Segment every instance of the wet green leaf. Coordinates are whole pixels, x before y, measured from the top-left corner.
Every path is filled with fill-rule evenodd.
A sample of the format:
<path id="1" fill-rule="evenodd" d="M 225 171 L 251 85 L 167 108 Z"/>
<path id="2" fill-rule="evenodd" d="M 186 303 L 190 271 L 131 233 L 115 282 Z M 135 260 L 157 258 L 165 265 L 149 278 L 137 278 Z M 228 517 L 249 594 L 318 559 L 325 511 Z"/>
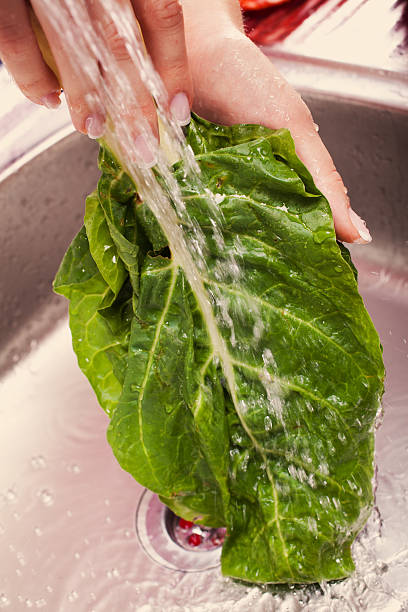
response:
<path id="1" fill-rule="evenodd" d="M 336 242 L 330 208 L 295 153 L 289 132 L 256 126 L 216 126 L 194 116 L 187 137 L 200 166 L 203 185 L 214 193 L 222 216 L 223 247 L 220 251 L 209 217 L 211 205 L 207 195 L 186 182 L 180 163 L 173 168 L 190 216 L 204 233 L 206 268 L 199 276 L 210 298 L 218 333 L 226 350 L 218 354 L 197 297 L 191 289 L 182 266 L 176 264 L 167 246 L 167 241 L 145 202 L 138 202 L 135 187 L 108 150 L 101 149 L 100 160 L 102 174 L 97 192 L 88 199 L 86 225 L 68 250 L 55 282 L 55 290 L 70 298 L 70 323 L 79 363 L 111 418 L 107 437 L 120 464 L 182 517 L 212 526 L 227 525 L 228 535 L 222 553 L 222 571 L 227 575 L 253 582 L 300 583 L 343 578 L 354 569 L 349 547 L 367 519 L 372 505 L 374 422 L 383 389 L 384 370 L 379 339 L 358 292 L 355 270 L 347 250 Z M 186 237 L 192 235 L 193 225 L 185 224 Z M 239 262 L 240 274 L 230 263 Z"/>

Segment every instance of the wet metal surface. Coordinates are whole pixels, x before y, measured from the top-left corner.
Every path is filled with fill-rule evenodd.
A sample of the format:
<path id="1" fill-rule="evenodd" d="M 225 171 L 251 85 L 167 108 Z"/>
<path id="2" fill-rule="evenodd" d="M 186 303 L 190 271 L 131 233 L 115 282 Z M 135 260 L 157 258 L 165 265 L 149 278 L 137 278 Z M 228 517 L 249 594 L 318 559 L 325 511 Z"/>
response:
<path id="1" fill-rule="evenodd" d="M 50 283 L 68 242 L 78 227 L 83 209 L 83 191 L 91 190 L 96 179 L 96 153 L 85 139 L 74 134 L 40 154 L 0 184 L 0 196 L 5 213 L 1 231 L 2 284 L 1 353 L 4 367 L 15 365 L 0 381 L 0 609 L 20 610 L 42 608 L 53 611 L 107 612 L 115 609 L 155 611 L 264 610 L 401 610 L 408 599 L 408 484 L 407 473 L 408 443 L 408 285 L 406 207 L 408 190 L 403 152 L 407 142 L 407 115 L 331 101 L 317 96 L 309 100 L 323 135 L 347 183 L 355 208 L 366 217 L 375 239 L 372 246 L 353 249 L 360 273 L 360 286 L 383 343 L 387 374 L 383 424 L 377 435 L 378 475 L 377 502 L 379 513 L 374 513 L 369 525 L 353 548 L 358 572 L 342 583 L 301 590 L 249 587 L 223 579 L 215 561 L 196 551 L 182 550 L 163 529 L 165 511 L 153 497 L 144 515 L 146 539 L 142 542 L 134 520 L 144 492 L 117 464 L 105 439 L 107 420 L 75 362 L 65 317 L 55 328 L 54 322 L 65 310 L 65 302 L 52 296 Z M 58 193 L 58 207 L 51 198 Z"/>
<path id="2" fill-rule="evenodd" d="M 377 436 L 378 474 L 377 504 L 381 519 L 375 514 L 367 531 L 354 547 L 358 573 L 353 578 L 318 591 L 295 589 L 289 593 L 244 586 L 222 578 L 219 568 L 207 562 L 206 554 L 183 550 L 174 543 L 163 528 L 164 509 L 149 496 L 141 521 L 151 525 L 144 537 L 150 539 L 150 554 L 136 533 L 135 515 L 143 494 L 142 488 L 118 466 L 105 439 L 107 418 L 97 404 L 87 382 L 78 369 L 71 347 L 67 321 L 63 321 L 20 363 L 1 381 L 0 438 L 0 538 L 2 554 L 0 564 L 0 609 L 21 610 L 32 607 L 54 611 L 165 610 L 232 610 L 247 610 L 250 601 L 254 610 L 326 610 L 329 602 L 332 610 L 401 610 L 404 601 L 408 601 L 407 581 L 408 561 L 407 469 L 408 443 L 407 400 L 408 346 L 407 342 L 408 278 L 394 277 L 390 268 L 379 268 L 363 260 L 359 264 L 363 294 L 382 338 L 388 374 L 384 422 Z"/>
<path id="3" fill-rule="evenodd" d="M 385 108 L 408 109 L 408 3 L 404 0 L 294 0 L 271 9 L 247 14 L 247 30 L 250 37 L 257 42 L 290 82 L 302 92 L 310 91 L 361 102 Z"/>
<path id="4" fill-rule="evenodd" d="M 52 612 L 109 612 L 113 610 L 150 612 L 203 611 L 333 611 L 358 610 L 399 612 L 408 604 L 408 250 L 406 153 L 408 142 L 408 116 L 397 94 L 389 106 L 379 89 L 375 100 L 367 100 L 368 89 L 353 97 L 337 83 L 336 97 L 316 70 L 308 80 L 318 86 L 303 88 L 321 133 L 348 187 L 354 208 L 366 219 L 375 239 L 370 247 L 357 247 L 353 254 L 360 273 L 360 289 L 382 339 L 387 373 L 383 423 L 377 434 L 378 483 L 376 512 L 354 546 L 357 571 L 348 581 L 304 590 L 250 587 L 222 578 L 217 561 L 197 551 L 182 550 L 166 533 L 164 508 L 118 466 L 105 439 L 107 420 L 76 363 L 65 316 L 66 303 L 52 294 L 50 284 L 65 249 L 82 221 L 84 196 L 93 189 L 97 176 L 95 144 L 74 133 L 61 140 L 61 128 L 54 128 L 55 144 L 44 145 L 22 160 L 23 149 L 13 149 L 18 170 L 0 178 L 0 207 L 3 213 L 0 228 L 0 398 L 0 610 L 43 609 Z M 284 52 L 295 82 L 299 78 L 295 59 Z M 403 2 L 383 3 L 389 10 L 402 10 Z M 388 73 L 381 76 L 385 84 L 397 82 Z M 29 148 L 41 142 L 42 135 L 33 136 Z M 355 70 L 348 74 L 361 85 L 362 81 Z M 354 2 L 360 12 L 371 3 Z M 16 131 L 9 142 L 18 143 Z M 350 7 L 353 0 L 341 4 Z"/>
<path id="5" fill-rule="evenodd" d="M 305 56 L 400 72 L 407 74 L 408 70 L 406 59 L 408 48 L 408 6 L 406 0 L 292 0 L 287 4 L 263 11 L 248 13 L 246 17 L 247 32 L 252 39 L 259 44 L 289 53 L 295 53 Z"/>

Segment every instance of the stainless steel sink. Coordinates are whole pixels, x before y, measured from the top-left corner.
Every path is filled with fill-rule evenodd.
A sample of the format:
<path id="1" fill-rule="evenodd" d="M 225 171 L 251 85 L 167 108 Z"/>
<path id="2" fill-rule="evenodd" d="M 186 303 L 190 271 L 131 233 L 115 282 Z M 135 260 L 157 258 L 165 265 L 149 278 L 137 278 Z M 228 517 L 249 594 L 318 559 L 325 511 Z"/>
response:
<path id="1" fill-rule="evenodd" d="M 352 248 L 359 271 L 361 291 L 382 339 L 387 373 L 383 423 L 377 434 L 378 479 L 376 511 L 353 549 L 357 563 L 356 575 L 341 583 L 306 589 L 253 588 L 222 578 L 218 565 L 218 552 L 184 552 L 167 534 L 163 507 L 118 467 L 104 436 L 108 421 L 76 364 L 70 343 L 65 301 L 52 294 L 51 282 L 68 243 L 81 224 L 85 195 L 93 189 L 97 179 L 96 145 L 74 132 L 43 147 L 0 181 L 0 209 L 3 215 L 0 230 L 0 366 L 2 373 L 0 384 L 0 608 L 14 611 L 41 608 L 52 611 L 108 612 L 119 610 L 157 611 L 266 610 L 403 610 L 408 601 L 408 258 L 408 179 L 405 162 L 408 142 L 408 113 L 309 91 L 306 96 L 322 135 L 344 177 L 355 209 L 366 219 L 374 237 L 372 246 Z"/>

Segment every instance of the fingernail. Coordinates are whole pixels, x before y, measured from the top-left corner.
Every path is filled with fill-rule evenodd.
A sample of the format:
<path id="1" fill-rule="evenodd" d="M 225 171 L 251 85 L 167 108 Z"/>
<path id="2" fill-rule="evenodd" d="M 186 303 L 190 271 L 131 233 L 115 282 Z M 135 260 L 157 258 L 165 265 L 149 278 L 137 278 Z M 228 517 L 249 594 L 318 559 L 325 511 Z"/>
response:
<path id="1" fill-rule="evenodd" d="M 359 233 L 360 237 L 359 239 L 354 240 L 354 243 L 361 244 L 366 244 L 371 242 L 372 238 L 364 220 L 359 217 L 351 208 L 349 212 L 350 219 L 353 225 Z"/>
<path id="2" fill-rule="evenodd" d="M 139 133 L 135 141 L 135 151 L 138 157 L 137 161 L 142 163 L 143 167 L 150 168 L 157 164 L 157 158 L 156 154 L 153 149 L 157 147 L 152 138 L 152 143 L 148 143 L 144 135 Z"/>
<path id="3" fill-rule="evenodd" d="M 105 126 L 105 121 L 100 115 L 96 114 L 88 117 L 85 122 L 85 129 L 89 138 L 93 139 L 97 139 L 102 137 L 104 132 Z"/>
<path id="4" fill-rule="evenodd" d="M 49 109 L 56 109 L 60 106 L 61 102 L 58 92 L 53 92 L 51 93 L 46 95 L 41 98 L 41 103 Z"/>
<path id="5" fill-rule="evenodd" d="M 190 122 L 191 118 L 190 108 L 188 99 L 185 93 L 179 91 L 174 97 L 170 105 L 170 110 L 173 115 L 177 121 L 181 126 L 185 126 Z"/>

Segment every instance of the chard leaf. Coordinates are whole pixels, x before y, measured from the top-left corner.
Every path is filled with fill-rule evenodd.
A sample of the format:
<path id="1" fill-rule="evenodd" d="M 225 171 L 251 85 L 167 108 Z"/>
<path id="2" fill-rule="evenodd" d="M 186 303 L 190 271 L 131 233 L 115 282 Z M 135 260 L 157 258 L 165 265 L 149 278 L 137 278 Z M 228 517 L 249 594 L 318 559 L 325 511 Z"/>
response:
<path id="1" fill-rule="evenodd" d="M 89 247 L 92 257 L 105 281 L 115 295 L 118 293 L 127 277 L 127 273 L 124 264 L 119 258 L 117 248 L 109 230 L 108 222 L 105 217 L 104 211 L 99 201 L 97 194 L 95 192 L 86 198 L 86 204 L 84 222 L 89 243 Z"/>
<path id="2" fill-rule="evenodd" d="M 204 314 L 199 295 L 192 290 L 185 270 L 161 249 L 169 243 L 145 202 L 139 203 L 134 185 L 108 150 L 100 150 L 101 175 L 97 195 L 91 197 L 85 226 L 66 254 L 55 283 L 56 290 L 70 298 L 70 322 L 79 363 L 111 417 L 107 437 L 120 464 L 182 517 L 212 526 L 227 525 L 228 535 L 222 551 L 222 571 L 227 575 L 253 582 L 303 583 L 342 578 L 354 570 L 349 547 L 367 519 L 372 505 L 374 422 L 383 389 L 384 370 L 379 339 L 357 290 L 356 273 L 347 250 L 336 242 L 330 207 L 295 154 L 293 142 L 287 130 L 274 131 L 258 126 L 217 126 L 193 117 L 187 137 L 200 166 L 203 185 L 215 194 L 224 220 L 221 228 L 224 247 L 220 254 L 210 221 L 208 195 L 187 184 L 180 163 L 173 168 L 190 216 L 203 232 L 206 250 L 205 272 L 196 271 L 212 303 L 211 322 Z M 117 261 L 105 260 L 101 242 L 116 250 Z M 231 257 L 239 262 L 241 274 L 231 264 Z M 218 352 L 214 337 L 224 349 Z"/>
<path id="3" fill-rule="evenodd" d="M 148 257 L 142 271 L 140 300 L 133 320 L 129 347 L 128 368 L 120 401 L 112 417 L 108 438 L 121 465 L 136 477 L 139 482 L 169 500 L 168 504 L 175 510 L 181 507 L 195 518 L 199 516 L 203 523 L 225 524 L 221 490 L 227 496 L 227 468 L 228 446 L 222 390 L 213 369 L 211 346 L 195 346 L 193 314 L 191 310 L 189 291 L 181 269 L 162 257 Z M 195 419 L 200 422 L 204 411 L 205 417 L 202 431 L 197 431 Z"/>
<path id="4" fill-rule="evenodd" d="M 101 316 L 100 311 L 112 305 L 115 296 L 100 273 L 90 253 L 85 227 L 83 227 L 74 239 L 67 252 L 54 282 L 54 290 L 68 298 L 70 302 L 69 310 L 73 347 L 78 359 L 78 364 L 89 380 L 103 409 L 109 414 L 116 405 L 122 390 L 122 386 L 113 370 L 110 358 L 111 353 L 126 359 L 127 351 L 122 334 L 113 332 L 111 327 L 105 318 Z"/>

